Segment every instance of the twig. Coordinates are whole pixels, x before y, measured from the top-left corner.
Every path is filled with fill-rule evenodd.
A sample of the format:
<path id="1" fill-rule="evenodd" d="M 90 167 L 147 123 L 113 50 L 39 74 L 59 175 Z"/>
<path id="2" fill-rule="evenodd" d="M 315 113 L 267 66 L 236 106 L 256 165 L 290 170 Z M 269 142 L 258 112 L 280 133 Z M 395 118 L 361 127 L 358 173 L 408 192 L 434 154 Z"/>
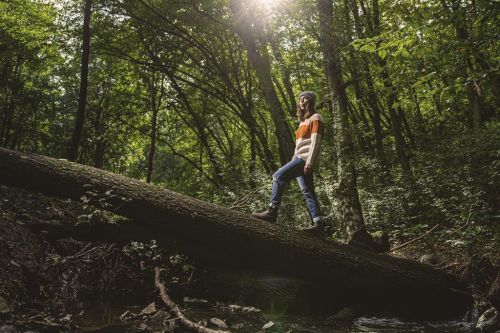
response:
<path id="1" fill-rule="evenodd" d="M 80 250 L 80 252 L 72 256 L 65 257 L 64 260 L 65 261 L 76 259 L 86 255 L 98 249 L 102 249 L 102 247 L 98 246 L 95 247 L 87 251 L 83 252 L 81 252 L 93 245 L 90 242 L 88 245 L 83 248 L 85 249 Z"/>
<path id="2" fill-rule="evenodd" d="M 213 330 L 206 327 L 202 326 L 187 319 L 184 315 L 179 307 L 169 296 L 166 292 L 165 286 L 161 283 L 160 278 L 160 268 L 155 266 L 155 285 L 159 290 L 161 298 L 167 307 L 170 313 L 177 317 L 181 326 L 191 331 L 201 333 L 230 333 L 227 331 Z"/>
<path id="3" fill-rule="evenodd" d="M 125 321 L 135 320 L 141 318 L 155 315 L 158 311 L 156 310 L 151 312 L 146 313 L 142 313 L 142 312 L 137 314 L 133 313 L 130 312 L 130 315 L 127 316 L 122 319 Z"/>
<path id="4" fill-rule="evenodd" d="M 423 234 L 417 237 L 398 246 L 386 252 L 393 252 L 400 249 L 412 244 L 422 239 L 426 236 L 428 235 L 440 226 L 441 225 L 437 224 L 429 230 Z"/>

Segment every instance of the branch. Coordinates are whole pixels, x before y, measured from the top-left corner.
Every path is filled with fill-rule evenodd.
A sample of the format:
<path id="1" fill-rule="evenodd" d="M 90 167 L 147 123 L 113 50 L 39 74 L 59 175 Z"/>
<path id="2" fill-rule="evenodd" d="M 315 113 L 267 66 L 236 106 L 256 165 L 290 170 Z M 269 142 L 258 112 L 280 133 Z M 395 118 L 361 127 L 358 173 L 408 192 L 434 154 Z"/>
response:
<path id="1" fill-rule="evenodd" d="M 412 244 L 420 240 L 431 233 L 441 225 L 437 224 L 429 230 L 423 234 L 417 237 L 398 246 L 394 248 L 389 250 L 388 252 L 393 252 L 400 249 Z"/>
<path id="2" fill-rule="evenodd" d="M 187 319 L 184 315 L 179 307 L 169 296 L 166 292 L 166 288 L 160 281 L 160 268 L 155 266 L 155 285 L 159 290 L 161 298 L 167 307 L 170 313 L 175 316 L 181 326 L 191 331 L 201 333 L 230 333 L 226 331 L 213 330 L 206 327 L 202 326 Z"/>

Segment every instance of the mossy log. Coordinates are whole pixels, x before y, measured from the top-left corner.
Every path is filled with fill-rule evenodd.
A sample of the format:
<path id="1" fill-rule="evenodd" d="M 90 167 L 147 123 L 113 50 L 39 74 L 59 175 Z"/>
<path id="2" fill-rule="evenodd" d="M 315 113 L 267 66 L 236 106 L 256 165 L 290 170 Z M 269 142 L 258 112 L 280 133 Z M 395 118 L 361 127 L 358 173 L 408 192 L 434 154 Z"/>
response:
<path id="1" fill-rule="evenodd" d="M 321 298 L 365 308 L 430 317 L 446 317 L 461 315 L 471 306 L 472 298 L 467 288 L 453 276 L 427 265 L 386 255 L 369 252 L 347 245 L 317 238 L 299 231 L 290 230 L 278 224 L 271 224 L 255 219 L 249 215 L 177 193 L 164 188 L 102 170 L 62 160 L 0 148 L 0 183 L 37 191 L 49 195 L 78 200 L 84 197 L 92 204 L 133 220 L 133 228 L 143 228 L 146 232 L 137 232 L 138 238 L 151 237 L 174 240 L 180 244 L 187 254 L 222 265 L 238 265 L 244 269 L 275 274 L 307 281 L 321 290 Z M 109 240 L 120 239 L 119 228 L 111 228 L 109 233 L 100 238 Z M 128 232 L 126 238 L 134 238 L 133 233 Z"/>

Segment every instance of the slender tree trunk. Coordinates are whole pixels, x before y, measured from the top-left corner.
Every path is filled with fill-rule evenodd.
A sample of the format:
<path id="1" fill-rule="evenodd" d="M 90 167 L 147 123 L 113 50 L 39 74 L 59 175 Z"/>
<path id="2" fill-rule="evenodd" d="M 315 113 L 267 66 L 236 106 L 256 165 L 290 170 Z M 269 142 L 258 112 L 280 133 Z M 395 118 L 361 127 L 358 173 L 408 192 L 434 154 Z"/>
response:
<path id="1" fill-rule="evenodd" d="M 281 73 L 282 79 L 290 104 L 290 108 L 289 112 L 292 117 L 295 117 L 295 113 L 297 108 L 297 104 L 296 99 L 294 95 L 292 86 L 290 78 L 290 71 L 286 65 L 281 52 L 274 37 L 270 37 L 270 43 L 273 55 L 278 64 L 279 69 Z"/>
<path id="2" fill-rule="evenodd" d="M 372 77 L 368 59 L 366 55 L 362 53 L 362 59 L 363 77 L 367 85 L 367 102 L 372 112 L 372 117 L 371 117 L 375 139 L 375 145 L 379 161 L 383 165 L 387 172 L 389 171 L 388 163 L 383 148 L 383 139 L 381 119 L 381 109 L 380 109 Z M 355 0 L 351 0 L 351 8 L 353 15 L 354 24 L 357 35 L 361 38 L 365 37 L 363 33 L 362 25 L 360 17 L 359 17 L 357 1 Z"/>
<path id="3" fill-rule="evenodd" d="M 75 127 L 73 133 L 67 158 L 71 161 L 76 161 L 78 154 L 78 150 L 80 143 L 84 122 L 87 95 L 88 79 L 88 69 L 90 54 L 90 23 L 92 0 L 85 0 L 83 34 L 83 40 L 81 64 L 80 89 L 77 113 L 75 123 Z"/>
<path id="4" fill-rule="evenodd" d="M 195 131 L 200 141 L 201 147 L 205 149 L 207 152 L 208 157 L 213 168 L 214 177 L 219 185 L 223 184 L 223 179 L 222 177 L 223 173 L 220 167 L 218 160 L 215 155 L 209 143 L 207 135 L 205 131 L 206 129 L 206 124 L 204 120 L 197 112 L 193 109 L 188 97 L 178 84 L 176 80 L 171 75 L 169 78 L 173 88 L 179 95 L 180 99 L 185 106 L 188 112 L 192 118 L 196 129 Z"/>
<path id="5" fill-rule="evenodd" d="M 371 129 L 367 120 L 364 105 L 364 96 L 362 92 L 360 83 L 361 75 L 360 75 L 358 62 L 352 44 L 348 48 L 349 56 L 351 64 L 351 79 L 354 87 L 354 91 L 356 99 L 356 103 L 352 105 L 352 113 L 355 114 L 357 109 L 359 114 L 359 118 L 361 121 L 363 126 L 363 130 L 357 126 L 356 131 L 358 134 L 358 140 L 361 147 L 365 151 L 368 147 L 371 151 L 372 147 L 371 142 L 366 142 L 365 133 L 369 133 Z M 345 12 L 347 42 L 351 43 L 353 39 L 351 29 L 350 15 L 348 10 L 349 6 L 348 0 L 344 0 Z M 353 120 L 358 117 L 353 116 Z"/>
<path id="6" fill-rule="evenodd" d="M 391 92 L 394 88 L 390 82 L 390 79 L 386 70 L 382 69 L 382 77 L 384 82 L 384 86 L 389 93 L 389 95 L 387 98 L 387 105 L 389 112 L 390 121 L 391 127 L 391 131 L 395 141 L 396 154 L 402 170 L 403 177 L 407 178 L 411 177 L 411 169 L 409 160 L 407 155 L 405 151 L 405 143 L 404 139 L 401 125 L 401 121 L 394 106 L 397 98 L 394 92 Z"/>
<path id="7" fill-rule="evenodd" d="M 338 202 L 338 214 L 341 218 L 349 238 L 357 231 L 366 231 L 357 188 L 357 177 L 354 161 L 352 140 L 350 135 L 348 119 L 348 103 L 343 80 L 337 39 L 334 34 L 333 23 L 333 0 L 317 0 L 317 4 L 319 16 L 320 32 L 320 44 L 323 51 L 323 55 L 329 84 L 329 89 L 333 97 L 334 130 L 335 132 L 335 145 L 337 156 L 337 172 L 339 183 L 335 196 Z"/>
<path id="8" fill-rule="evenodd" d="M 95 155 L 94 162 L 94 167 L 102 169 L 104 166 L 104 157 L 106 146 L 107 146 L 106 141 L 100 140 L 96 143 Z"/>
<path id="9" fill-rule="evenodd" d="M 271 151 L 269 145 L 267 138 L 263 132 L 259 127 L 251 111 L 250 106 L 246 106 L 242 111 L 242 118 L 245 123 L 249 129 L 255 136 L 260 144 L 257 148 L 261 153 L 263 163 L 266 169 L 266 171 L 271 172 L 276 170 L 278 166 L 276 164 Z"/>
<path id="10" fill-rule="evenodd" d="M 101 121 L 103 109 L 103 105 L 99 105 L 96 109 L 96 117 L 94 121 L 94 127 L 96 134 L 96 139 L 94 154 L 94 166 L 97 168 L 103 168 L 104 164 L 104 156 L 106 144 L 104 137 L 103 125 Z"/>
<path id="11" fill-rule="evenodd" d="M 460 7 L 460 0 L 453 0 L 451 8 L 451 13 L 454 19 L 454 23 L 457 39 L 464 44 L 466 51 L 462 73 L 466 83 L 467 95 L 469 103 L 470 114 L 472 119 L 472 127 L 475 131 L 479 130 L 482 125 L 484 119 L 483 112 L 481 105 L 481 93 L 480 82 L 475 79 L 470 79 L 471 75 L 474 71 L 474 57 L 471 53 L 469 43 L 470 36 L 466 24 L 467 20 L 463 11 Z"/>
<path id="12" fill-rule="evenodd" d="M 152 175 L 154 158 L 156 149 L 157 123 L 158 113 L 158 109 L 156 97 L 157 93 L 155 84 L 156 76 L 154 71 L 151 75 L 151 80 L 149 86 L 151 101 L 151 109 L 152 113 L 151 120 L 150 148 L 149 150 L 147 162 L 147 169 L 146 182 L 150 184 Z"/>
<path id="13" fill-rule="evenodd" d="M 413 101 L 415 105 L 415 112 L 417 120 L 417 127 L 420 133 L 425 133 L 426 129 L 425 121 L 422 114 L 419 99 L 417 94 L 414 88 L 410 85 L 409 88 L 410 93 Z"/>
<path id="14" fill-rule="evenodd" d="M 256 182 L 254 178 L 255 176 L 257 156 L 256 148 L 257 142 L 255 135 L 251 130 L 250 132 L 250 160 L 248 165 L 249 177 L 249 181 L 250 187 L 252 190 L 256 189 Z"/>
<path id="15" fill-rule="evenodd" d="M 14 115 L 15 110 L 15 106 L 13 102 L 13 97 L 11 96 L 10 102 L 6 107 L 6 108 L 2 125 L 0 141 L 1 145 L 7 147 L 10 138 L 10 134 L 12 123 L 12 119 Z"/>
<path id="16" fill-rule="evenodd" d="M 392 84 L 387 67 L 387 60 L 380 58 L 377 53 L 375 56 L 382 69 L 381 74 L 384 86 L 387 93 L 387 97 L 386 101 L 391 125 L 391 131 L 395 141 L 396 154 L 402 169 L 403 178 L 410 179 L 412 176 L 410 162 L 405 150 L 405 143 L 401 126 L 401 120 L 397 113 L 395 105 L 398 99 L 395 88 Z M 372 0 L 373 22 L 374 35 L 377 36 L 381 34 L 380 17 L 378 4 L 378 0 Z"/>
<path id="17" fill-rule="evenodd" d="M 285 114 L 282 108 L 273 84 L 269 63 L 266 59 L 265 55 L 260 54 L 258 45 L 253 33 L 253 26 L 250 20 L 252 13 L 242 4 L 241 0 L 230 0 L 230 7 L 233 15 L 234 25 L 235 29 L 241 38 L 246 48 L 248 57 L 258 77 L 259 85 L 263 92 L 267 103 L 270 109 L 272 118 L 275 126 L 279 148 L 280 160 L 282 164 L 286 163 L 292 158 L 294 149 L 294 144 L 291 130 L 286 120 Z"/>
<path id="18" fill-rule="evenodd" d="M 412 131 L 404 110 L 400 107 L 397 108 L 398 112 L 398 116 L 400 120 L 404 127 L 404 130 L 406 133 L 410 147 L 414 149 L 416 146 L 415 138 Z"/>

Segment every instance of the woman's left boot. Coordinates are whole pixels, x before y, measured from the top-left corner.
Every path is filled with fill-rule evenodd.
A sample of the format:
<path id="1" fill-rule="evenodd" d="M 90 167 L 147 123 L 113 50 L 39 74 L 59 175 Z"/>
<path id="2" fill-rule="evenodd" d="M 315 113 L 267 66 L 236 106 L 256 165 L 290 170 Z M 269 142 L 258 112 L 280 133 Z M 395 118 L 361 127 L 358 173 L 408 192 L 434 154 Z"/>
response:
<path id="1" fill-rule="evenodd" d="M 253 217 L 269 222 L 273 223 L 276 222 L 277 217 L 278 213 L 279 207 L 276 207 L 270 206 L 266 211 L 253 213 L 252 214 Z"/>

